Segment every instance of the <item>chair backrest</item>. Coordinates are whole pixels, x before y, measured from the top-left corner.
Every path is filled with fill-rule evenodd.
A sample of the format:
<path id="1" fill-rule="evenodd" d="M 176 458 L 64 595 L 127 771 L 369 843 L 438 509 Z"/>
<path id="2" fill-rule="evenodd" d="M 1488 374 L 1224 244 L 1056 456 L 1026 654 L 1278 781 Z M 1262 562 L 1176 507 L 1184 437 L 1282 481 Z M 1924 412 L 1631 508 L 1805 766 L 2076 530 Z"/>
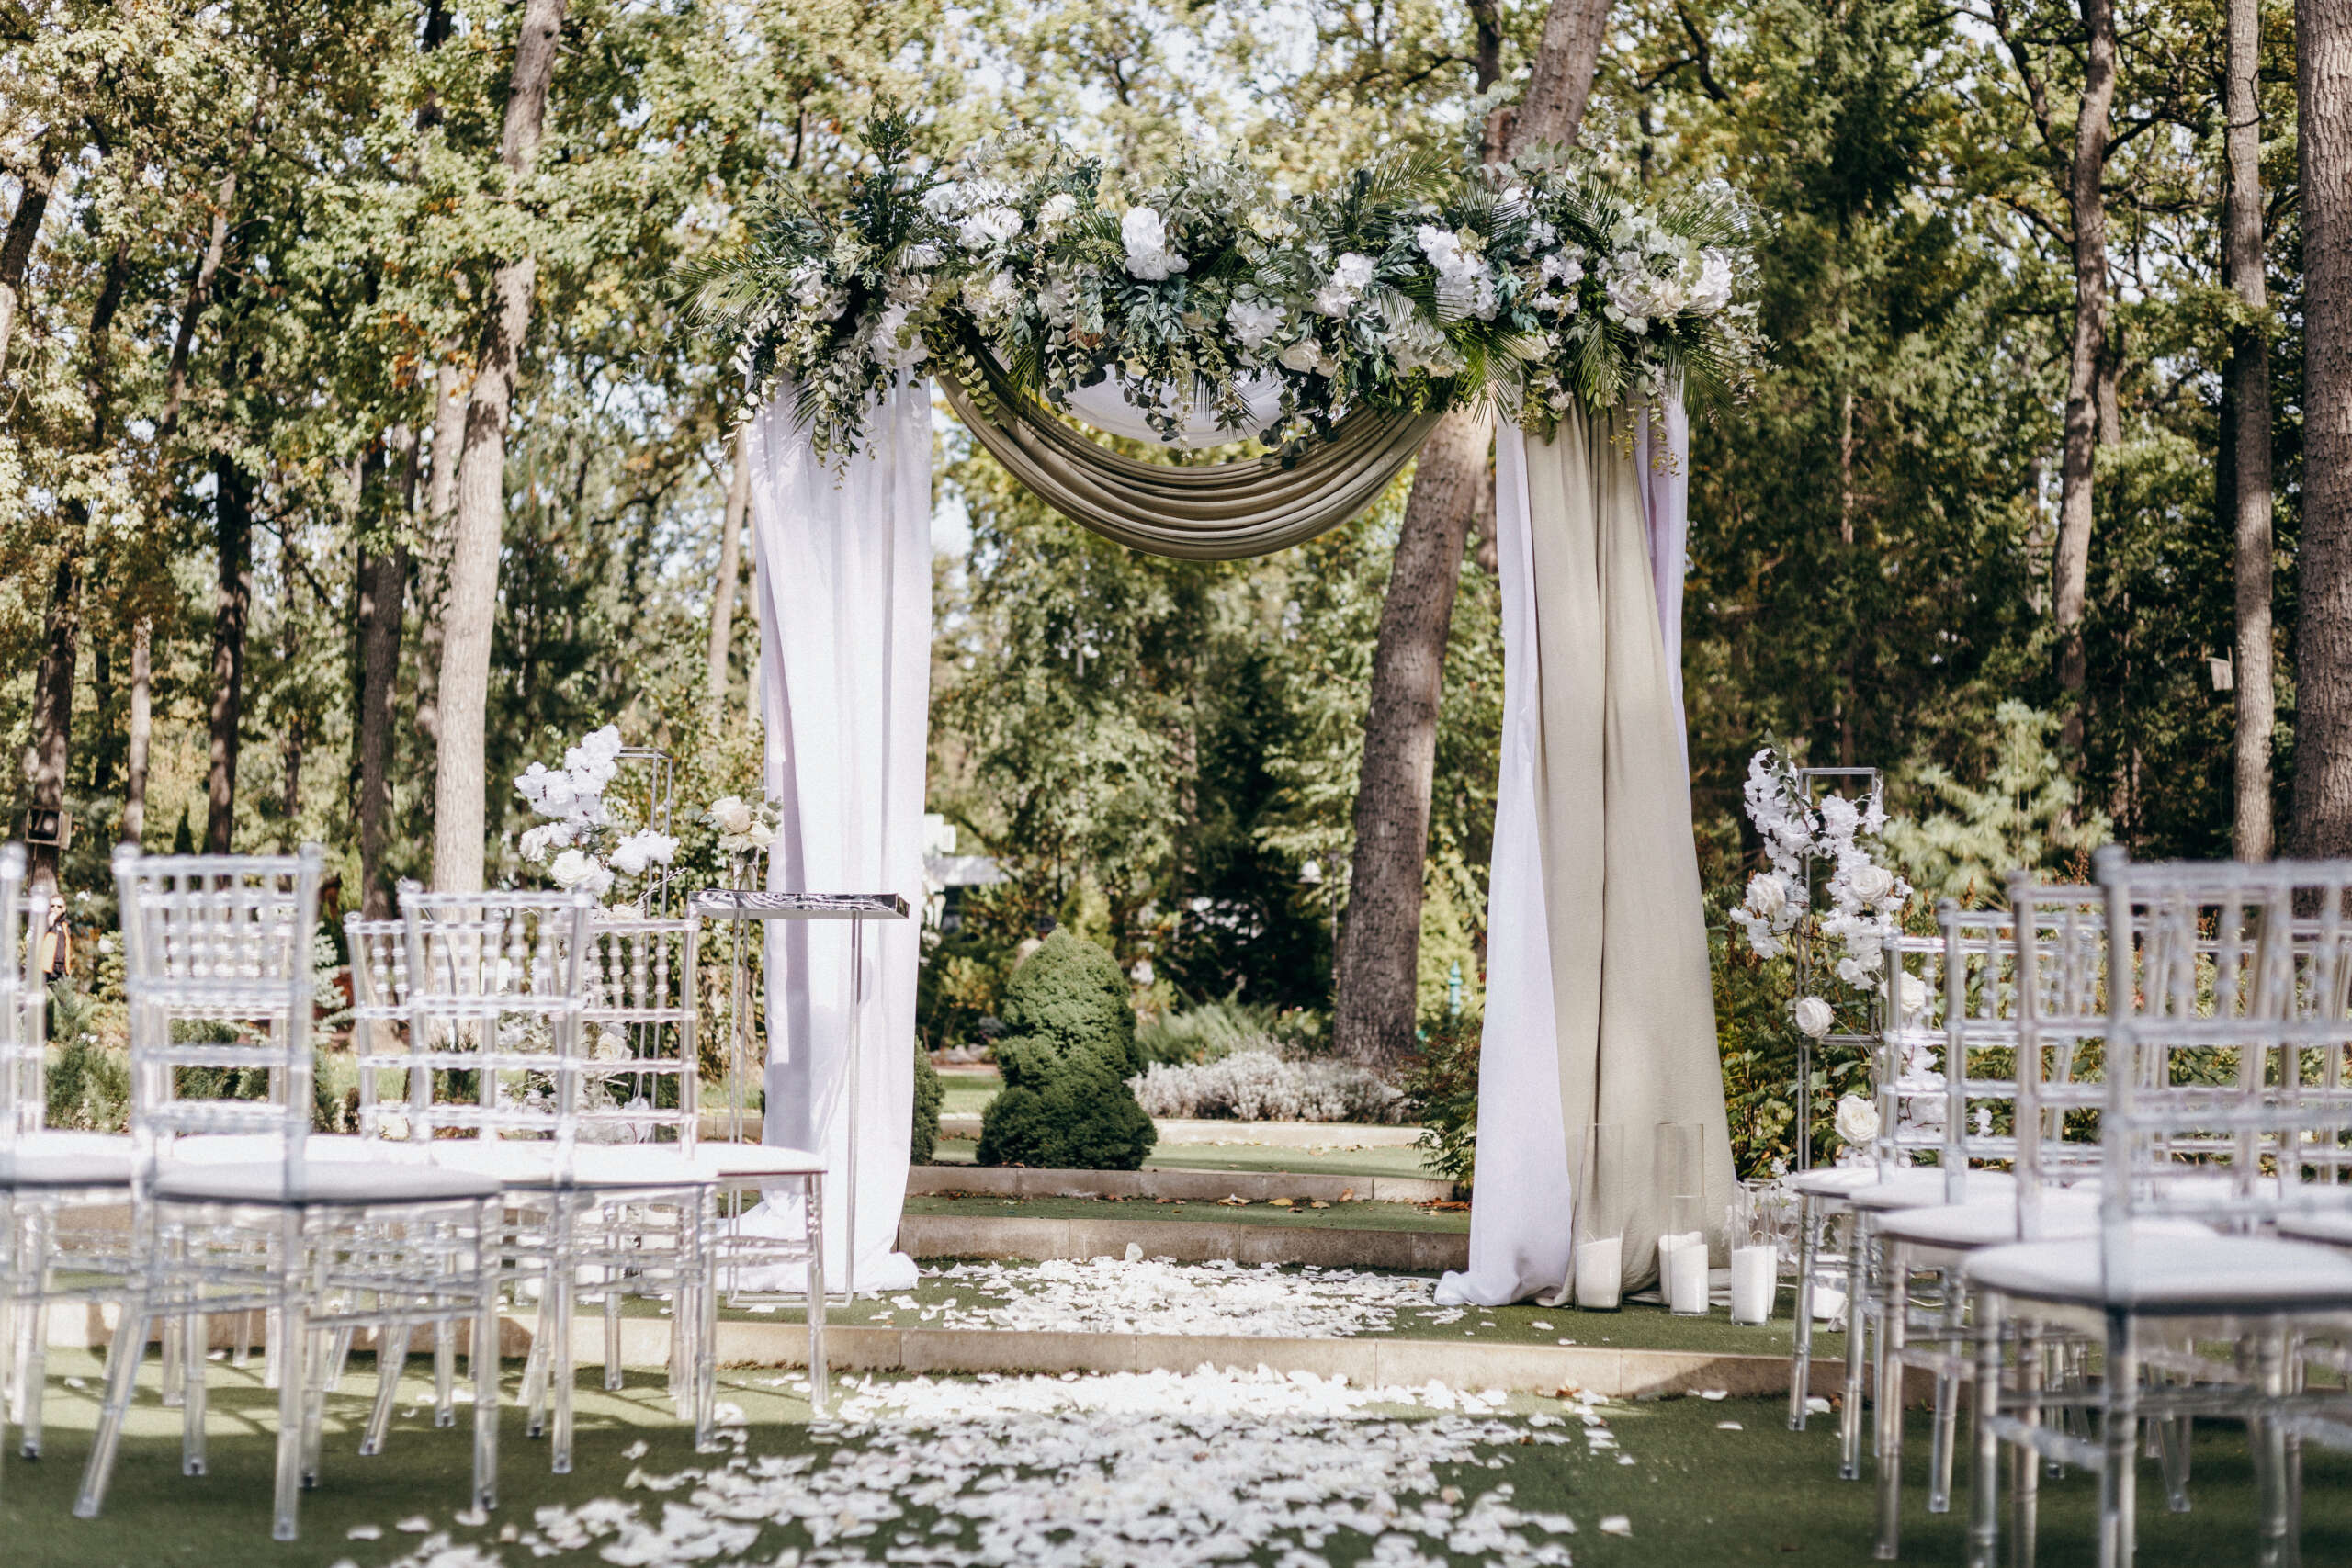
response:
<path id="1" fill-rule="evenodd" d="M 583 1135 L 590 1140 L 675 1144 L 690 1154 L 698 1135 L 700 1069 L 695 986 L 700 919 L 629 916 L 615 919 L 605 910 L 592 918 L 584 1049 L 606 1089 L 582 1111 Z"/>
<path id="2" fill-rule="evenodd" d="M 408 1003 L 406 927 L 402 919 L 371 919 L 351 912 L 344 919 L 352 989 L 352 1046 L 358 1084 L 357 1132 L 371 1137 L 383 1132 L 380 1076 L 387 1071 L 405 1072 L 411 1068 L 405 1041 Z"/>
<path id="3" fill-rule="evenodd" d="M 120 907 L 130 1032 L 131 1129 L 143 1162 L 161 1141 L 184 1134 L 256 1134 L 280 1141 L 289 1171 L 299 1171 L 314 1106 L 312 944 L 324 859 L 322 848 L 308 844 L 292 856 L 147 856 L 123 844 L 113 860 Z"/>
<path id="4" fill-rule="evenodd" d="M 406 883 L 399 890 L 406 953 L 409 1091 L 405 1117 L 407 1136 L 423 1141 L 447 1134 L 486 1139 L 513 1136 L 554 1140 L 558 1175 L 569 1177 L 589 1089 L 582 1035 L 592 976 L 590 923 L 596 906 L 591 895 L 528 892 L 431 893 Z M 436 1075 L 467 1098 L 435 1096 Z"/>
<path id="5" fill-rule="evenodd" d="M 2352 1035 L 2352 862 L 2133 863 L 2120 847 L 2109 846 L 2095 858 L 2113 950 L 2130 954 L 2129 983 L 2109 986 L 2109 1065 L 2101 1115 L 2104 1233 L 2109 1269 L 2131 1266 L 2126 1232 L 2132 1220 L 2157 1216 L 2191 1218 L 2235 1231 L 2261 1228 L 2285 1213 L 2341 1200 L 2348 1111 L 2343 1067 Z"/>
<path id="6" fill-rule="evenodd" d="M 1942 1010 L 1944 950 L 1939 938 L 1892 933 L 1883 939 L 1878 1039 L 1871 1067 L 1880 1129 L 1872 1149 L 1883 1177 L 1894 1168 L 1922 1163 L 1943 1149 L 1941 1039 L 1939 1019 Z"/>
<path id="7" fill-rule="evenodd" d="M 2104 1097 L 2109 984 L 2107 904 L 2103 891 L 2094 885 L 2040 883 L 2022 871 L 2009 879 L 2013 952 L 2008 974 L 2015 1013 L 2012 1134 L 2021 1237 L 2041 1238 L 2048 1195 L 2097 1177 L 2104 1163 L 2094 1128 Z"/>

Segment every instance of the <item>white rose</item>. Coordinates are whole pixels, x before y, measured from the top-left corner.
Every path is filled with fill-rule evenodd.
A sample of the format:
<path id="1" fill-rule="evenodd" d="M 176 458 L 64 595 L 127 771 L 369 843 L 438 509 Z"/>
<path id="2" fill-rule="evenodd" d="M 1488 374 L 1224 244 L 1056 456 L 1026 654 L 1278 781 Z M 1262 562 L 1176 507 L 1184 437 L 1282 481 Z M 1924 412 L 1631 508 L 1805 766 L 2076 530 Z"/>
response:
<path id="1" fill-rule="evenodd" d="M 1878 1137 L 1881 1128 L 1881 1120 L 1878 1111 L 1870 1100 L 1859 1095 L 1848 1095 L 1840 1099 L 1836 1111 L 1835 1127 L 1838 1135 L 1847 1145 L 1857 1146 L 1867 1145 Z"/>
<path id="2" fill-rule="evenodd" d="M 746 829 L 742 836 L 749 848 L 755 851 L 764 851 L 770 847 L 775 835 L 775 829 L 764 821 L 754 821 Z"/>
<path id="3" fill-rule="evenodd" d="M 1865 905 L 1875 905 L 1894 893 L 1895 882 L 1894 874 L 1885 868 L 1873 864 L 1866 864 L 1852 872 L 1848 879 L 1848 886 L 1856 898 Z"/>
<path id="4" fill-rule="evenodd" d="M 1789 903 L 1789 889 L 1784 880 L 1776 873 L 1765 872 L 1754 875 L 1747 887 L 1746 907 L 1760 919 L 1772 919 L 1783 912 Z"/>
<path id="5" fill-rule="evenodd" d="M 550 850 L 564 835 L 565 829 L 558 824 L 548 823 L 526 830 L 520 838 L 519 852 L 525 861 L 531 863 L 540 863 L 546 860 Z"/>
<path id="6" fill-rule="evenodd" d="M 752 821 L 752 808 L 739 796 L 729 795 L 714 802 L 707 809 L 707 817 L 721 832 L 731 835 L 740 835 L 745 832 Z"/>
<path id="7" fill-rule="evenodd" d="M 1930 992 L 1926 983 L 1917 976 L 1906 973 L 1900 976 L 1898 982 L 1898 1008 L 1905 1018 L 1916 1018 L 1925 1012 L 1930 1002 Z"/>
<path id="8" fill-rule="evenodd" d="M 1792 1016 L 1799 1030 L 1812 1039 L 1818 1040 L 1826 1037 L 1834 1021 L 1834 1012 L 1829 1003 L 1816 996 L 1808 996 L 1797 999 L 1792 1006 Z"/>
<path id="9" fill-rule="evenodd" d="M 595 885 L 600 875 L 609 881 L 609 875 L 594 856 L 577 849 L 567 849 L 556 857 L 548 871 L 548 876 L 559 887 L 568 891 L 582 887 L 600 895 L 604 888 Z"/>
<path id="10" fill-rule="evenodd" d="M 1309 338 L 1292 344 L 1283 349 L 1278 356 L 1281 364 L 1290 369 L 1299 372 L 1321 372 L 1321 367 L 1325 362 L 1318 345 Z"/>

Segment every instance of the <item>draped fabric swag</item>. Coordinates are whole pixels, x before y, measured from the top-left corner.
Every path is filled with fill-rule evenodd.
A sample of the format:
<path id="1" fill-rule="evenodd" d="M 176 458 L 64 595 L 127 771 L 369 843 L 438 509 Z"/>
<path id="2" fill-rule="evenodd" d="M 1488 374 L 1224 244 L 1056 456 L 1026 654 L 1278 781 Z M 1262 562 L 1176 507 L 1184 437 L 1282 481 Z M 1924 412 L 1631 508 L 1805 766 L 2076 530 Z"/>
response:
<path id="1" fill-rule="evenodd" d="M 1567 1134 L 1597 1120 L 1626 1124 L 1627 1284 L 1655 1276 L 1656 1205 L 1645 1201 L 1653 1124 L 1690 1121 L 1704 1127 L 1711 1235 L 1722 1226 L 1731 1170 L 1683 752 L 1679 637 L 1687 433 L 1677 403 L 1659 430 L 1640 419 L 1630 442 L 1575 412 L 1547 442 L 1504 423 L 1498 434 L 1498 508 L 1506 649 L 1505 725 L 1488 921 L 1488 970 L 1470 1269 L 1443 1281 L 1447 1299 L 1499 1303 L 1560 1286 L 1569 1263 Z M 813 890 L 898 890 L 918 903 L 928 663 L 929 398 L 920 386 L 893 394 L 865 448 L 835 469 L 815 455 L 786 387 L 754 425 L 753 502 L 768 786 L 785 806 L 772 886 Z M 942 377 L 946 401 L 985 448 L 1049 504 L 1091 529 L 1139 550 L 1190 558 L 1239 558 L 1295 545 L 1357 515 L 1405 468 L 1438 417 L 1358 411 L 1288 468 L 1271 458 L 1182 468 L 1144 463 L 1108 451 L 1016 391 L 987 360 L 979 393 Z M 888 1250 L 905 1187 L 917 947 L 912 929 L 884 927 L 866 951 L 871 978 L 860 1106 L 845 1103 L 845 955 L 820 950 L 842 928 L 786 925 L 770 946 L 769 1139 L 836 1151 L 853 1113 L 862 1127 L 856 1194 L 837 1157 L 828 1191 L 829 1267 L 842 1203 L 858 1213 L 861 1287 L 899 1278 L 906 1261 Z M 1095 388 L 1080 412 L 1114 429 L 1129 412 Z M 797 1223 L 781 1201 L 769 1221 Z"/>

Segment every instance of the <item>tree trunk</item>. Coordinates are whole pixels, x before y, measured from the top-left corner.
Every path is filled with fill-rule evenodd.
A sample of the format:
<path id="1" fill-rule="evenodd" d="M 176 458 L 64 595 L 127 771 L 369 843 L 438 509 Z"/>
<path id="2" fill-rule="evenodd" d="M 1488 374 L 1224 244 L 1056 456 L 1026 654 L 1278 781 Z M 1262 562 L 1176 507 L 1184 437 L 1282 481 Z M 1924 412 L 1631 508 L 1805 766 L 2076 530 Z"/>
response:
<path id="1" fill-rule="evenodd" d="M 468 397 L 456 367 L 445 356 L 436 377 L 435 410 L 423 549 L 413 565 L 420 626 L 419 634 L 416 724 L 420 736 L 437 749 L 440 731 L 438 696 L 448 561 Z"/>
<path id="2" fill-rule="evenodd" d="M 242 684 L 252 592 L 251 547 L 253 481 L 230 454 L 214 454 L 217 574 L 212 649 L 207 824 L 203 847 L 206 853 L 225 854 L 232 850 L 235 789 L 242 715 Z"/>
<path id="3" fill-rule="evenodd" d="M 23 178 L 19 199 L 0 244 L 0 368 L 5 368 L 6 352 L 19 305 L 23 279 L 43 220 L 62 152 L 61 139 L 53 136 L 45 139 L 34 161 Z"/>
<path id="4" fill-rule="evenodd" d="M 51 581 L 51 598 L 44 620 L 42 652 L 36 671 L 28 776 L 30 805 L 35 810 L 63 811 L 67 779 L 79 628 L 79 598 L 93 523 L 85 501 L 77 498 L 67 502 L 68 525 Z M 105 446 L 109 400 L 108 368 L 111 326 L 126 288 L 130 271 L 128 243 L 119 243 L 110 256 L 93 310 L 87 343 L 85 389 L 91 412 L 85 450 L 95 454 Z M 59 877 L 58 853 L 53 844 L 33 845 L 29 867 L 31 886 L 38 890 L 55 890 Z"/>
<path id="5" fill-rule="evenodd" d="M 1355 829 L 1344 928 L 1335 967 L 1334 1040 L 1340 1049 L 1363 1061 L 1394 1061 L 1412 1052 L 1417 1017 L 1418 947 L 1437 723 L 1453 598 L 1469 522 L 1490 490 L 1487 456 L 1491 426 L 1464 412 L 1446 415 L 1421 450 L 1400 532 L 1377 636 L 1354 818 Z M 1526 96 L 1518 110 L 1498 113 L 1487 143 L 1511 153 L 1545 142 L 1572 143 L 1577 136 L 1605 33 L 1611 0 L 1553 0 Z M 1492 85 L 1500 54 L 1483 41 L 1496 26 L 1491 10 L 1479 10 L 1478 87 Z"/>
<path id="6" fill-rule="evenodd" d="M 237 170 L 233 162 L 222 177 L 218 187 L 207 245 L 185 295 L 166 371 L 166 389 L 163 412 L 158 423 L 159 438 L 168 438 L 177 428 L 185 399 L 187 368 L 198 322 L 209 301 L 225 254 L 231 214 L 237 190 Z"/>
<path id="7" fill-rule="evenodd" d="M 152 618 L 142 615 L 134 623 L 131 646 L 126 761 L 126 795 L 119 840 L 135 845 L 142 844 L 152 734 Z"/>
<path id="8" fill-rule="evenodd" d="M 395 542 L 390 550 L 362 552 L 358 578 L 362 666 L 359 727 L 359 795 L 357 812 L 361 865 L 361 909 L 366 919 L 387 919 L 393 911 L 391 890 L 383 872 L 384 840 L 392 802 L 390 778 L 394 706 L 410 558 L 406 545 Z M 401 519 L 413 509 L 417 468 L 417 441 L 414 430 L 400 425 L 388 434 L 387 444 L 402 466 Z"/>
<path id="9" fill-rule="evenodd" d="M 2233 854 L 2241 861 L 2265 861 L 2272 854 L 2271 751 L 2275 708 L 2272 660 L 2272 494 L 2269 376 L 2257 87 L 2260 30 L 2259 0 L 2228 0 L 2226 12 L 2224 263 L 2227 280 L 2253 319 L 2233 331 L 2228 366 L 2232 521 L 2234 536 L 2235 639 L 2233 682 L 2236 719 Z"/>
<path id="10" fill-rule="evenodd" d="M 725 505 L 723 530 L 712 604 L 707 687 L 707 701 L 715 709 L 724 705 L 728 691 L 729 637 L 741 565 L 741 535 L 748 504 L 750 475 L 746 435 L 740 431 L 735 440 L 730 479 Z"/>
<path id="11" fill-rule="evenodd" d="M 2093 484 L 2099 435 L 2101 373 L 2107 349 L 2109 310 L 2106 231 L 2102 185 L 2116 83 L 2117 43 L 2111 0 L 2080 0 L 2086 43 L 2085 85 L 2078 113 L 2068 190 L 2073 231 L 2075 296 L 2068 393 L 2064 411 L 2060 520 L 2053 570 L 2054 621 L 2059 641 L 2059 677 L 2067 699 L 2062 738 L 2069 750 L 2080 748 L 2085 724 L 2080 702 L 2087 673 L 2083 628 L 2086 609 L 2088 552 L 2093 524 Z"/>
<path id="12" fill-rule="evenodd" d="M 1367 1062 L 1395 1061 L 1412 1053 L 1417 1015 L 1418 940 L 1444 656 L 1467 526 L 1488 477 L 1489 423 L 1468 410 L 1446 414 L 1420 451 L 1380 620 L 1354 817 L 1355 835 L 1344 936 L 1338 962 L 1334 1039 L 1340 1050 Z"/>
<path id="13" fill-rule="evenodd" d="M 2352 10 L 2340 0 L 2298 0 L 2297 25 L 2304 284 L 2305 367 L 2301 540 L 2299 567 L 2298 700 L 2294 811 L 2296 852 L 2315 858 L 2352 854 Z"/>
<path id="14" fill-rule="evenodd" d="M 527 254 L 502 265 L 492 281 L 493 316 L 465 416 L 443 625 L 440 675 L 433 877 L 436 889 L 468 891 L 482 886 L 486 793 L 484 729 L 503 509 L 503 471 L 507 427 L 530 315 L 537 262 Z M 539 140 L 566 0 L 527 0 L 519 31 L 501 150 L 502 161 L 515 182 L 529 173 Z"/>

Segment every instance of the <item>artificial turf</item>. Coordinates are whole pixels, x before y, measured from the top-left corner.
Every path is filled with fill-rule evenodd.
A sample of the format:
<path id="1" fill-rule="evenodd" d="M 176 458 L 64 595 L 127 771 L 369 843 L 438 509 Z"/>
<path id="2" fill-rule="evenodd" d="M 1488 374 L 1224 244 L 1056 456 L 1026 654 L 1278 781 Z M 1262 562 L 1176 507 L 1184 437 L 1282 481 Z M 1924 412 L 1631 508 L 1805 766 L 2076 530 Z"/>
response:
<path id="1" fill-rule="evenodd" d="M 413 1550 L 423 1537 L 396 1528 L 418 1517 L 509 1562 L 589 1568 L 596 1551 L 541 1558 L 497 1538 L 509 1526 L 528 1529 L 534 1507 L 619 1496 L 658 1519 L 665 1495 L 625 1484 L 634 1471 L 658 1475 L 726 1458 L 695 1455 L 657 1381 L 638 1375 L 617 1394 L 582 1382 L 575 1472 L 548 1474 L 546 1445 L 523 1438 L 519 1415 L 504 1419 L 501 1508 L 480 1529 L 452 1523 L 466 1502 L 469 1429 L 434 1430 L 423 1382 L 414 1382 L 387 1453 L 362 1460 L 355 1447 L 372 1379 L 362 1357 L 330 1403 L 322 1483 L 304 1496 L 300 1540 L 274 1544 L 267 1529 L 275 1396 L 258 1387 L 258 1370 L 214 1369 L 210 1474 L 197 1480 L 178 1474 L 178 1413 L 156 1407 L 152 1360 L 104 1515 L 91 1522 L 68 1517 L 87 1445 L 100 1367 L 79 1354 L 53 1361 L 51 1450 L 38 1464 L 8 1458 L 0 1475 L 0 1560 L 12 1568 L 232 1563 L 379 1565 Z M 1683 1399 L 1606 1408 L 1627 1465 L 1610 1452 L 1506 1445 L 1480 1453 L 1504 1464 L 1442 1467 L 1437 1479 L 1472 1495 L 1509 1481 L 1521 1507 L 1566 1512 L 1578 1523 L 1572 1545 L 1578 1568 L 1841 1568 L 1871 1560 L 1874 1492 L 1869 1482 L 1838 1482 L 1833 1425 L 1791 1433 L 1777 1401 Z M 2165 1514 L 2152 1480 L 2143 1480 L 2139 1562 L 2143 1568 L 2198 1568 L 2252 1560 L 2255 1495 L 2240 1432 L 2215 1425 L 2199 1429 L 2190 1514 Z M 763 1373 L 724 1372 L 720 1397 L 746 1413 L 749 1453 L 791 1455 L 857 1441 L 857 1431 L 811 1432 L 806 1405 Z M 2312 1565 L 2352 1562 L 2352 1461 L 2314 1450 L 2305 1458 L 2303 1561 Z M 1965 1483 L 1950 1515 L 1925 1514 L 1925 1418 L 1914 1416 L 1906 1461 L 1905 1562 L 1954 1568 L 1964 1559 Z M 2049 1568 L 2091 1563 L 2095 1480 L 2078 1472 L 2044 1482 L 2040 1562 Z M 770 1526 L 744 1562 L 790 1562 L 797 1533 Z M 1322 1549 L 1335 1566 L 1363 1562 L 1373 1543 L 1343 1532 Z M 1517 1416 L 1560 1409 L 1556 1403 L 1522 1395 L 1510 1403 Z M 1601 1534 L 1601 1518 L 1624 1515 L 1630 1535 Z M 904 1524 L 922 1529 L 934 1515 L 910 1504 Z M 352 1540 L 353 1525 L 379 1527 L 381 1540 Z M 877 1563 L 890 1537 L 878 1531 L 867 1543 Z"/>

